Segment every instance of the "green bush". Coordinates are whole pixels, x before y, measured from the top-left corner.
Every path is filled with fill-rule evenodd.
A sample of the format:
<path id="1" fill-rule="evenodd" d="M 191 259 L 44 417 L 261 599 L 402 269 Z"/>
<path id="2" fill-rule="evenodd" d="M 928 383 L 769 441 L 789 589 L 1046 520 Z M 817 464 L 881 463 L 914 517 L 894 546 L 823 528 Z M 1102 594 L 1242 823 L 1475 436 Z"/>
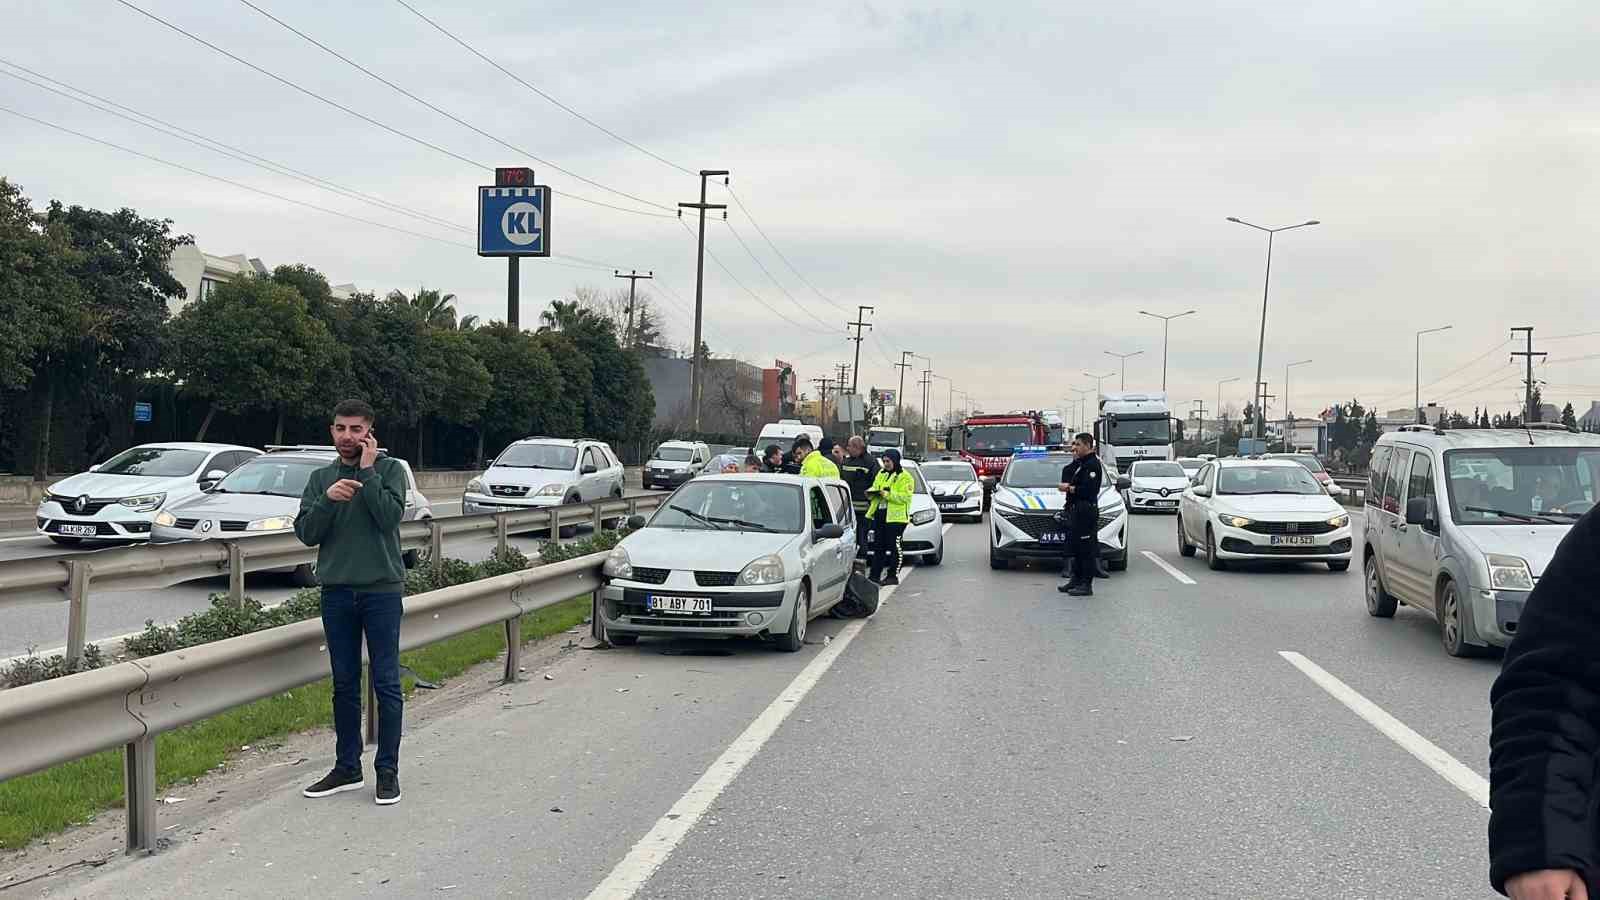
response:
<path id="1" fill-rule="evenodd" d="M 540 548 L 540 564 L 548 564 L 563 561 L 594 553 L 608 551 L 616 546 L 628 533 L 627 528 L 619 531 L 601 531 L 588 538 L 563 544 L 554 542 L 547 542 Z"/>
<path id="2" fill-rule="evenodd" d="M 106 662 L 97 644 L 87 643 L 81 659 L 76 665 L 69 665 L 63 655 L 54 655 L 47 658 L 40 657 L 30 650 L 27 656 L 12 663 L 0 671 L 0 681 L 9 687 L 19 687 L 76 673 L 101 668 Z"/>
<path id="3" fill-rule="evenodd" d="M 150 619 L 146 619 L 144 631 L 124 641 L 125 652 L 140 657 L 151 656 L 179 649 L 183 646 L 176 626 L 157 625 Z"/>

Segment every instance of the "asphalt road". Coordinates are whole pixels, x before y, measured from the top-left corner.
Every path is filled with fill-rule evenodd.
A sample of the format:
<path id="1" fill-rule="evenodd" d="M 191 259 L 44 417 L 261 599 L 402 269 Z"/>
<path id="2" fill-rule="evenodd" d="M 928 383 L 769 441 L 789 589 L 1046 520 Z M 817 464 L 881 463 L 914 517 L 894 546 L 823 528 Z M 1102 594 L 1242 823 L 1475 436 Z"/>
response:
<path id="1" fill-rule="evenodd" d="M 1056 593 L 1053 572 L 988 570 L 983 526 L 953 525 L 943 567 L 914 570 L 871 621 L 818 621 L 803 652 L 789 656 L 758 645 L 646 640 L 634 648 L 562 655 L 543 677 L 486 693 L 410 730 L 403 748 L 404 803 L 378 809 L 367 792 L 307 802 L 295 790 L 324 760 L 263 776 L 260 796 L 161 809 L 170 850 L 57 881 L 51 895 L 89 897 L 346 895 L 667 898 L 828 897 L 1486 898 L 1485 809 L 1468 793 L 1487 769 L 1487 692 L 1499 663 L 1446 658 L 1430 619 L 1406 608 L 1391 622 L 1365 615 L 1359 572 L 1330 573 L 1323 565 L 1216 572 L 1176 554 L 1172 518 L 1136 518 L 1133 565 L 1081 599 Z M 1281 655 L 1289 650 L 1380 708 L 1463 765 L 1455 786 L 1381 730 Z M 1192 585 L 1141 555 L 1150 549 Z"/>

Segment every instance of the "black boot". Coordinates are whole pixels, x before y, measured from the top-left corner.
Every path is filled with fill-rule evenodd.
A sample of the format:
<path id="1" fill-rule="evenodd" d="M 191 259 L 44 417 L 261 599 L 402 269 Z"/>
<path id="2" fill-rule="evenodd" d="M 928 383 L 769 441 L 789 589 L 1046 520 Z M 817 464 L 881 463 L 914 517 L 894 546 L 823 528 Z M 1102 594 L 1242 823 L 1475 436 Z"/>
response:
<path id="1" fill-rule="evenodd" d="M 1064 592 L 1071 596 L 1093 596 L 1092 581 L 1084 581 L 1071 586 Z"/>

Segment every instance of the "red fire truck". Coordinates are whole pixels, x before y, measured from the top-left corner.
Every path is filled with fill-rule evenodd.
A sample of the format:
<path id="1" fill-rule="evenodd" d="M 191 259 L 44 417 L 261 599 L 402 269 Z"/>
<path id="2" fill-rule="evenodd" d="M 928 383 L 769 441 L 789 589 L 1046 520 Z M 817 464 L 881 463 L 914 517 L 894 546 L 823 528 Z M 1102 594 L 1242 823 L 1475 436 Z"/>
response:
<path id="1" fill-rule="evenodd" d="M 960 456 L 973 464 L 984 484 L 986 493 L 990 492 L 1018 447 L 1041 446 L 1048 442 L 1048 433 L 1046 423 L 1041 412 L 1031 410 L 1004 414 L 980 414 L 969 417 L 956 429 L 951 438 L 958 442 Z"/>

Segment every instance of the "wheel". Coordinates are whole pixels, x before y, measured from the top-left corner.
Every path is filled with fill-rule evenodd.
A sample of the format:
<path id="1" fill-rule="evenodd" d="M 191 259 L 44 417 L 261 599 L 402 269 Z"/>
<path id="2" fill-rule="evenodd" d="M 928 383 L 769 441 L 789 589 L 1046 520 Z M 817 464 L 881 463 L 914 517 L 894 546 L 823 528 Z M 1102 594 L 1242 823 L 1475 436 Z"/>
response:
<path id="1" fill-rule="evenodd" d="M 1344 572 L 1348 570 L 1350 566 L 1350 560 L 1340 560 L 1338 561 L 1329 561 L 1327 564 L 1329 569 L 1334 572 Z"/>
<path id="2" fill-rule="evenodd" d="M 1482 649 L 1469 643 L 1466 636 L 1470 628 L 1470 611 L 1464 609 L 1459 590 L 1453 580 L 1446 579 L 1439 589 L 1438 605 L 1441 642 L 1447 654 L 1454 657 L 1465 658 L 1481 655 Z"/>
<path id="3" fill-rule="evenodd" d="M 1006 570 L 1010 568 L 1009 560 L 997 555 L 995 548 L 991 545 L 989 556 L 989 562 L 991 569 L 998 570 Z"/>
<path id="4" fill-rule="evenodd" d="M 1192 557 L 1196 554 L 1197 547 L 1188 541 L 1185 528 L 1180 514 L 1177 520 L 1177 539 L 1180 556 L 1185 557 Z"/>
<path id="5" fill-rule="evenodd" d="M 291 574 L 292 583 L 299 587 L 312 587 L 318 585 L 316 563 L 305 563 L 297 566 Z"/>
<path id="6" fill-rule="evenodd" d="M 944 551 L 943 541 L 941 540 L 935 549 L 935 553 L 930 556 L 925 556 L 921 558 L 923 566 L 939 566 L 942 562 Z"/>
<path id="7" fill-rule="evenodd" d="M 558 536 L 563 539 L 567 539 L 575 537 L 577 530 L 577 525 L 559 526 Z M 573 496 L 563 500 L 563 506 L 575 505 L 581 502 L 581 498 Z"/>
<path id="8" fill-rule="evenodd" d="M 82 539 L 75 537 L 65 537 L 52 535 L 48 537 L 52 542 L 58 545 L 69 546 L 75 546 L 82 543 Z"/>
<path id="9" fill-rule="evenodd" d="M 624 521 L 624 517 L 613 517 L 602 521 L 602 529 L 609 530 L 615 531 L 620 529 Z M 613 491 L 610 499 L 615 500 L 619 500 L 623 498 L 623 491 L 619 488 Z"/>
<path id="10" fill-rule="evenodd" d="M 1128 567 L 1129 560 L 1128 551 L 1124 549 L 1121 554 L 1107 561 L 1107 569 L 1110 571 L 1125 571 Z"/>
<path id="11" fill-rule="evenodd" d="M 637 644 L 640 636 L 636 634 L 624 634 L 608 633 L 608 643 L 614 646 L 633 646 Z"/>
<path id="12" fill-rule="evenodd" d="M 803 647 L 809 616 L 809 587 L 802 584 L 796 599 L 795 608 L 788 631 L 777 639 L 777 648 L 785 652 L 797 652 Z"/>
<path id="13" fill-rule="evenodd" d="M 1370 616 L 1387 618 L 1395 616 L 1398 603 L 1395 597 L 1389 594 L 1383 586 L 1377 563 L 1376 556 L 1368 556 L 1364 564 L 1366 608 Z"/>
<path id="14" fill-rule="evenodd" d="M 1209 524 L 1206 530 L 1206 547 L 1208 567 L 1214 571 L 1224 571 L 1227 567 L 1227 563 L 1218 556 L 1217 546 L 1214 533 Z"/>

